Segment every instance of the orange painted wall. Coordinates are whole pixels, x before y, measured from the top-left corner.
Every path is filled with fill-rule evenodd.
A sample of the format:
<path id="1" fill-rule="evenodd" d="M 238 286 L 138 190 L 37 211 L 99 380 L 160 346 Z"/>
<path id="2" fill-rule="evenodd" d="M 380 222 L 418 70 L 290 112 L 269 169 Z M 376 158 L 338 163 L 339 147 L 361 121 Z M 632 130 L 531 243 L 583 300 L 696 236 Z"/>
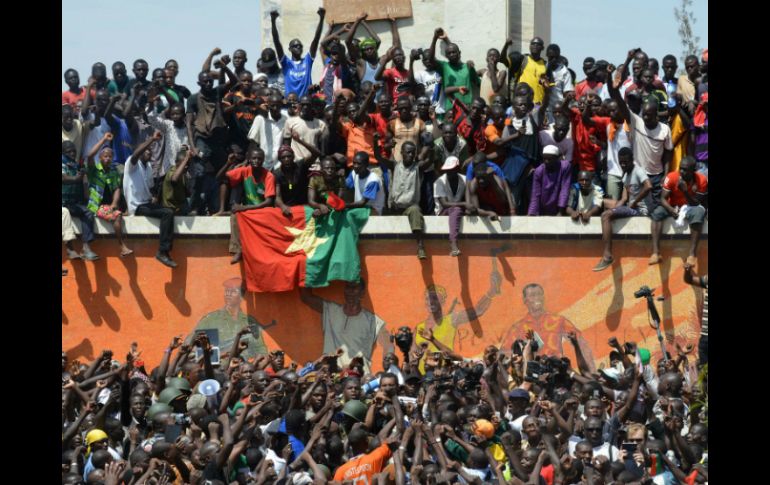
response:
<path id="1" fill-rule="evenodd" d="M 429 283 L 445 286 L 448 296 L 444 311 L 457 299 L 455 309 L 470 308 L 487 292 L 494 265 L 503 277 L 501 294 L 493 299 L 489 310 L 474 323 L 481 336 L 476 336 L 469 325 L 459 328 L 454 349 L 467 357 L 478 356 L 487 344 L 498 344 L 509 327 L 528 313 L 521 294 L 525 284 L 536 282 L 544 287 L 546 311 L 561 314 L 575 324 L 591 346 L 597 363 L 610 353 L 606 343 L 610 336 L 641 342 L 654 353 L 659 348 L 654 330 L 648 326 L 645 301 L 633 298 L 633 292 L 645 283 L 667 299 L 658 306 L 668 338 L 697 346 L 702 291 L 684 283 L 682 265 L 687 249 L 687 240 L 663 240 L 664 264 L 648 267 L 650 243 L 644 239 L 615 241 L 615 267 L 598 273 L 590 271 L 601 255 L 599 240 L 514 240 L 462 239 L 463 255 L 459 258 L 448 257 L 448 241 L 427 240 L 428 260 L 422 263 L 416 258 L 413 240 L 361 240 L 360 243 L 368 291 L 362 305 L 382 318 L 391 332 L 404 325 L 413 327 L 427 316 L 424 291 Z M 95 241 L 94 248 L 103 258 L 96 262 L 64 261 L 70 274 L 62 279 L 62 348 L 73 358 L 89 361 L 108 347 L 122 360 L 132 341 L 137 341 L 149 367 L 155 366 L 174 335 L 189 333 L 204 314 L 223 307 L 223 280 L 240 275 L 240 266 L 230 266 L 226 239 L 181 239 L 174 242 L 173 256 L 180 266 L 173 271 L 154 260 L 157 239 L 131 239 L 136 257 L 118 258 L 116 242 L 108 239 Z M 301 304 L 297 291 L 278 294 L 247 294 L 241 307 L 265 326 L 276 320 L 263 333 L 267 347 L 285 349 L 289 361 L 303 363 L 317 357 L 322 352 L 323 338 L 320 315 Z M 342 284 L 338 282 L 316 292 L 324 298 L 342 303 Z M 708 240 L 701 241 L 698 274 L 707 274 Z M 374 371 L 381 369 L 381 350 L 376 348 L 373 358 Z M 566 353 L 574 360 L 571 349 Z"/>

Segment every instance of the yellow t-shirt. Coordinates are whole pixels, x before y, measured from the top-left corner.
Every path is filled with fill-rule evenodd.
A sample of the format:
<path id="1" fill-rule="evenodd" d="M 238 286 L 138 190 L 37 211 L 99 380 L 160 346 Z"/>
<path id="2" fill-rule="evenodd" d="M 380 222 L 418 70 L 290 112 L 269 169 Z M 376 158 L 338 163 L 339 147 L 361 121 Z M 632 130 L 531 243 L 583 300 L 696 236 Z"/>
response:
<path id="1" fill-rule="evenodd" d="M 688 134 L 688 130 L 685 128 L 680 115 L 678 114 L 671 120 L 671 137 L 674 146 L 672 160 L 669 168 L 669 172 L 678 171 L 680 162 L 687 154 L 689 139 Z"/>
<path id="2" fill-rule="evenodd" d="M 456 333 L 456 329 L 452 323 L 452 314 L 444 315 L 440 323 L 432 328 L 433 338 L 450 348 L 454 348 L 454 341 Z M 424 339 L 420 334 L 420 330 L 425 329 L 426 322 L 422 321 L 415 326 L 415 344 L 418 346 L 424 342 L 428 343 L 428 352 L 439 352 L 438 347 Z M 428 355 L 423 355 L 419 364 L 419 370 L 423 375 L 425 372 L 425 360 Z"/>
<path id="3" fill-rule="evenodd" d="M 540 76 L 546 73 L 546 61 L 542 58 L 536 61 L 529 55 L 527 55 L 527 63 L 519 78 L 519 82 L 523 82 L 529 85 L 533 89 L 534 93 L 533 103 L 537 104 L 542 102 L 544 95 L 544 89 L 539 83 Z"/>

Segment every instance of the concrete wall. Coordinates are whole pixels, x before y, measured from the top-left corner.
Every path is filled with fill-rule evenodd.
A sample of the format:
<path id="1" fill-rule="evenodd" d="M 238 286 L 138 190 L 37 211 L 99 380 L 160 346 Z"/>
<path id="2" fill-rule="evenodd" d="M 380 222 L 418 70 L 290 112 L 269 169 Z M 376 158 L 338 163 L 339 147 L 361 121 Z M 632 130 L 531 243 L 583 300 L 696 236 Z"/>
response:
<path id="1" fill-rule="evenodd" d="M 533 35 L 540 35 L 547 44 L 550 40 L 550 0 L 492 0 L 484 2 L 476 0 L 412 0 L 413 18 L 399 19 L 397 23 L 402 44 L 408 54 L 410 48 L 428 48 L 435 28 L 441 26 L 447 31 L 451 40 L 459 45 L 464 60 L 473 60 L 478 68 L 484 67 L 487 50 L 491 47 L 501 48 L 509 32 L 513 32 L 517 40 L 513 46 L 528 53 L 528 43 Z M 318 21 L 316 9 L 323 4 L 322 0 L 262 0 L 260 4 L 262 23 L 262 37 L 264 47 L 273 47 L 269 12 L 275 9 L 281 13 L 277 23 L 282 44 L 287 53 L 289 41 L 293 38 L 300 38 L 306 51 L 309 47 Z M 372 22 L 371 26 L 382 39 L 381 56 L 392 43 L 389 21 L 380 20 Z M 314 65 L 313 76 L 314 83 L 320 79 L 321 65 L 319 54 Z M 356 35 L 363 37 L 367 32 L 361 27 Z M 324 34 L 329 25 L 325 23 Z"/>
<path id="2" fill-rule="evenodd" d="M 528 310 L 521 293 L 528 283 L 540 283 L 545 293 L 545 308 L 561 326 L 574 326 L 590 348 L 596 363 L 608 357 L 607 338 L 634 339 L 656 353 L 657 343 L 654 329 L 649 328 L 644 303 L 632 296 L 641 285 L 648 285 L 667 298 L 659 307 L 667 337 L 676 342 L 697 344 L 702 293 L 683 282 L 683 259 L 687 253 L 687 234 L 676 234 L 668 227 L 662 246 L 664 264 L 647 266 L 650 250 L 648 218 L 627 219 L 614 248 L 616 261 L 612 268 L 596 273 L 591 271 L 602 253 L 597 220 L 584 227 L 563 218 L 511 218 L 488 226 L 474 218 L 466 218 L 461 242 L 462 257 L 450 258 L 444 218 L 427 217 L 428 231 L 434 235 L 425 243 L 429 258 L 420 263 L 403 217 L 374 217 L 367 223 L 360 242 L 363 274 L 368 286 L 362 306 L 382 318 L 391 332 L 404 325 L 414 328 L 428 316 L 424 293 L 429 284 L 444 287 L 443 314 L 460 316 L 472 309 L 482 314 L 475 321 L 458 325 L 450 344 L 465 357 L 477 357 L 489 343 L 499 345 L 508 335 L 523 336 Z M 158 245 L 156 224 L 141 217 L 128 217 L 126 223 L 134 256 L 120 259 L 114 237 L 97 238 L 92 247 L 103 257 L 96 262 L 66 261 L 62 250 L 63 265 L 70 271 L 62 280 L 62 348 L 73 358 L 89 361 L 105 348 L 124 353 L 133 341 L 138 341 L 148 366 L 156 366 L 173 335 L 189 334 L 204 315 L 223 307 L 223 281 L 242 274 L 240 265 L 230 265 L 227 250 L 228 218 L 179 218 L 173 256 L 180 266 L 173 271 L 153 259 Z M 323 348 L 321 317 L 300 302 L 297 291 L 269 294 L 247 294 L 242 304 L 243 311 L 255 317 L 262 326 L 267 348 L 284 348 L 290 361 L 303 363 L 318 356 Z M 548 345 L 561 346 L 561 329 L 544 324 L 539 333 Z M 341 302 L 343 285 L 337 281 L 329 287 L 314 291 L 324 299 Z M 697 273 L 708 273 L 708 240 L 701 241 Z M 490 294 L 495 279 L 500 280 L 499 293 L 493 291 L 489 307 L 482 312 L 481 297 Z M 380 368 L 382 350 L 375 346 L 373 359 L 375 371 Z M 565 353 L 575 360 L 569 345 L 564 345 Z M 106 226 L 99 224 L 98 233 L 108 233 Z"/>

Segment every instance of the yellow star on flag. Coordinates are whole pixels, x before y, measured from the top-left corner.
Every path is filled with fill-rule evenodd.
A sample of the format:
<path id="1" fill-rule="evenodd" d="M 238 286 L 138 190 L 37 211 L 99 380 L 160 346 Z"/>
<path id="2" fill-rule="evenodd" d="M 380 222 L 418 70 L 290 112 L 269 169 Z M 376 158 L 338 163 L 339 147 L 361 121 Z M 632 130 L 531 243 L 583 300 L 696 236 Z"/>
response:
<path id="1" fill-rule="evenodd" d="M 292 227 L 285 227 L 295 238 L 291 245 L 286 249 L 285 254 L 304 250 L 305 253 L 308 259 L 312 258 L 317 248 L 330 238 L 324 237 L 316 237 L 316 231 L 315 218 L 311 217 L 303 230 Z"/>

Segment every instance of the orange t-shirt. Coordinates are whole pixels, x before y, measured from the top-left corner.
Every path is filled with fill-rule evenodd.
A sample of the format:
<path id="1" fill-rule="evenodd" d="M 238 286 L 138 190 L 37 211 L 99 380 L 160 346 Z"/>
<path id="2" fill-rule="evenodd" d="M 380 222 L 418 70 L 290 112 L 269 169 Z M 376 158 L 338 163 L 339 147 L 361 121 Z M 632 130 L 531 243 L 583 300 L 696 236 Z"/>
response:
<path id="1" fill-rule="evenodd" d="M 493 142 L 502 136 L 503 129 L 498 129 L 494 123 L 486 126 L 484 131 L 485 137 L 487 141 L 484 153 L 488 155 L 497 151 L 499 147 L 494 144 Z"/>
<path id="2" fill-rule="evenodd" d="M 371 124 L 367 123 L 362 126 L 355 125 L 351 120 L 342 124 L 340 128 L 340 135 L 347 140 L 347 167 L 352 166 L 353 158 L 356 152 L 363 151 L 369 154 L 370 164 L 377 164 L 373 150 L 375 129 Z"/>
<path id="3" fill-rule="evenodd" d="M 372 481 L 373 475 L 381 472 L 385 464 L 391 455 L 391 449 L 385 444 L 383 444 L 367 455 L 362 455 L 347 462 L 338 468 L 334 476 L 334 481 L 353 481 L 355 485 L 360 481 L 364 485 L 369 485 Z"/>

